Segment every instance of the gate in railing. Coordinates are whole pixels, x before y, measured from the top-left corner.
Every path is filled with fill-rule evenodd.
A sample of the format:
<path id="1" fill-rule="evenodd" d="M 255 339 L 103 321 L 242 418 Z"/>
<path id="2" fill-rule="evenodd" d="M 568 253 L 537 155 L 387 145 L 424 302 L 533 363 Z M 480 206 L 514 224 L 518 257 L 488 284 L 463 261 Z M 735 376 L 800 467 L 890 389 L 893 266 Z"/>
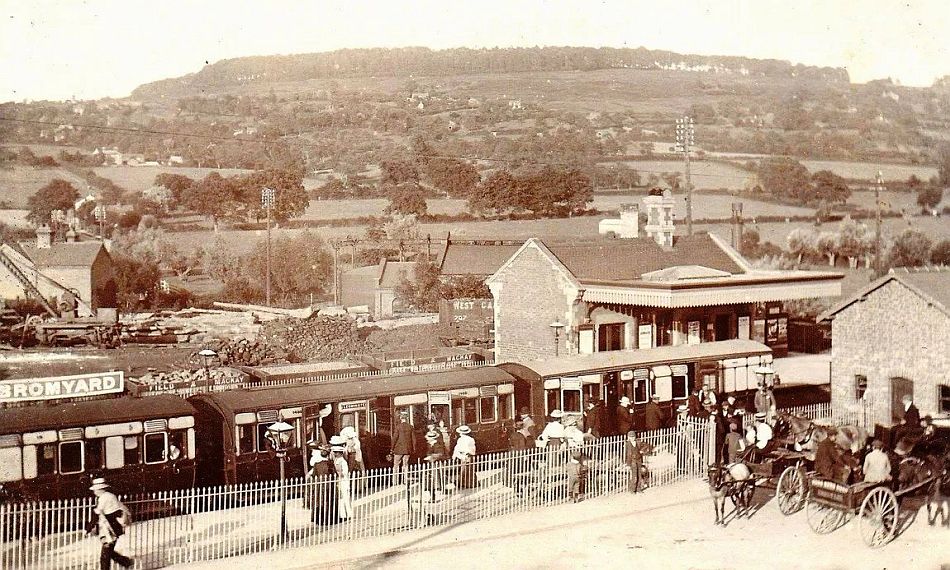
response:
<path id="1" fill-rule="evenodd" d="M 351 473 L 349 477 L 260 482 L 255 484 L 185 490 L 124 499 L 135 521 L 118 543 L 117 550 L 136 559 L 136 568 L 158 568 L 172 564 L 224 558 L 264 551 L 389 534 L 430 525 L 451 524 L 572 501 L 567 465 L 575 451 L 583 452 L 588 469 L 583 498 L 592 498 L 626 491 L 631 473 L 624 463 L 625 437 L 596 439 L 581 447 L 553 450 L 543 449 L 478 455 L 471 464 L 477 482 L 469 489 L 460 463 L 451 461 L 418 464 L 399 474 L 391 468 Z M 99 539 L 85 534 L 86 524 L 93 516 L 94 498 L 67 501 L 0 505 L 0 568 L 98 568 Z M 653 454 L 646 457 L 650 487 L 705 476 L 711 442 L 708 422 L 691 418 L 675 428 L 640 434 L 640 441 L 653 447 Z M 281 496 L 286 499 L 286 534 L 281 535 Z"/>

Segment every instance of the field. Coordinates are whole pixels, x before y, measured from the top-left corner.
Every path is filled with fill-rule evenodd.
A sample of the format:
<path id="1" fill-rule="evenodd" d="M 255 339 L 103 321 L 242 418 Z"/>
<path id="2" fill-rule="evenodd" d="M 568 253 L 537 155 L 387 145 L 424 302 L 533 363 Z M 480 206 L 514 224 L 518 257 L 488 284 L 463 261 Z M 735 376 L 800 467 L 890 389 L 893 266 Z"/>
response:
<path id="1" fill-rule="evenodd" d="M 875 180 L 878 172 L 881 171 L 885 181 L 906 181 L 912 174 L 925 181 L 937 175 L 937 169 L 933 167 L 912 165 L 885 164 L 864 162 L 801 160 L 802 164 L 812 172 L 823 170 L 829 170 L 838 175 L 848 179 L 869 180 Z"/>
<path id="2" fill-rule="evenodd" d="M 884 210 L 890 209 L 896 212 L 901 212 L 910 214 L 915 213 L 919 213 L 920 209 L 916 202 L 918 196 L 913 192 L 907 192 L 885 191 L 881 193 L 881 200 L 885 203 Z M 849 203 L 857 205 L 865 209 L 873 211 L 874 207 L 874 192 L 862 190 L 860 191 L 853 191 L 848 201 Z M 939 210 L 944 206 L 950 205 L 950 192 L 945 192 L 943 202 L 936 208 Z"/>
<path id="3" fill-rule="evenodd" d="M 34 194 L 37 190 L 50 182 L 53 178 L 60 178 L 69 181 L 80 190 L 86 188 L 86 184 L 64 169 L 58 168 L 34 168 L 26 166 L 15 166 L 11 168 L 0 169 L 0 200 L 7 202 L 15 208 L 22 208 L 26 206 L 28 198 Z"/>
<path id="4" fill-rule="evenodd" d="M 697 189 L 719 189 L 723 188 L 738 190 L 754 186 L 754 178 L 752 174 L 734 166 L 718 162 L 704 161 L 692 161 L 691 166 L 691 182 Z M 684 165 L 682 161 L 670 160 L 649 160 L 645 161 L 626 161 L 622 163 L 629 167 L 638 170 L 641 174 L 642 183 L 646 183 L 647 178 L 652 174 L 659 176 L 665 173 L 684 172 Z"/>
<path id="5" fill-rule="evenodd" d="M 385 199 L 346 199 L 342 200 L 311 200 L 306 212 L 300 219 L 307 220 L 329 220 L 373 216 L 381 216 L 389 202 Z M 427 207 L 430 214 L 456 215 L 467 211 L 467 201 L 459 199 L 427 199 Z"/>
<path id="6" fill-rule="evenodd" d="M 187 176 L 193 179 L 201 179 L 209 173 L 216 171 L 225 177 L 246 173 L 250 171 L 238 169 L 223 169 L 155 166 L 106 166 L 93 168 L 94 172 L 98 175 L 109 179 L 127 190 L 140 192 L 152 186 L 155 178 L 158 174 L 167 172 Z"/>

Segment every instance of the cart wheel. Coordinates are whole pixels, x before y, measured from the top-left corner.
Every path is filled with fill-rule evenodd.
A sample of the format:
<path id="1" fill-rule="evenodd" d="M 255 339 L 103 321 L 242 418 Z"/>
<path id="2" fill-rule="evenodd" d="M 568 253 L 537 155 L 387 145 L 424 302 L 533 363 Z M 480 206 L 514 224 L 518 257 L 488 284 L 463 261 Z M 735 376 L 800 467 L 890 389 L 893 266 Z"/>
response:
<path id="1" fill-rule="evenodd" d="M 805 509 L 807 518 L 809 525 L 816 534 L 826 534 L 831 532 L 840 526 L 844 521 L 845 513 L 841 510 L 824 505 L 815 501 L 809 496 L 806 500 Z"/>
<path id="2" fill-rule="evenodd" d="M 777 483 L 776 492 L 777 503 L 781 513 L 787 516 L 800 510 L 804 506 L 805 496 L 804 470 L 797 466 L 789 466 L 782 472 Z"/>
<path id="3" fill-rule="evenodd" d="M 896 533 L 899 511 L 899 507 L 895 493 L 886 487 L 877 487 L 867 494 L 860 508 L 860 525 L 861 533 L 865 543 L 870 547 L 876 548 L 883 546 L 892 540 Z"/>

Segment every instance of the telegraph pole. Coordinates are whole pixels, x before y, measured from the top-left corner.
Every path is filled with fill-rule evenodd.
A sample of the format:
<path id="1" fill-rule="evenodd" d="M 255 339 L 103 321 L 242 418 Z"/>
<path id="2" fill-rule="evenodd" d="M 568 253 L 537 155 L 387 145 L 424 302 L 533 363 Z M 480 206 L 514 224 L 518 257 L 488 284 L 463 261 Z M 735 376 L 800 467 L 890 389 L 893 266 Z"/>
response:
<path id="1" fill-rule="evenodd" d="M 98 222 L 99 228 L 99 233 L 100 241 L 104 241 L 104 235 L 103 226 L 106 215 L 106 211 L 104 206 L 102 204 L 98 204 L 94 210 L 94 216 Z"/>
<path id="2" fill-rule="evenodd" d="M 261 197 L 262 205 L 266 211 L 267 236 L 266 251 L 266 278 L 265 280 L 266 302 L 267 307 L 271 305 L 271 209 L 275 200 L 275 190 L 266 187 L 261 190 Z"/>
<path id="3" fill-rule="evenodd" d="M 692 118 L 687 115 L 682 118 L 676 120 L 676 149 L 683 153 L 685 172 L 686 196 L 686 207 L 687 235 L 692 235 L 692 189 L 690 173 L 690 148 L 695 145 L 694 134 L 694 122 Z"/>
<path id="4" fill-rule="evenodd" d="M 882 233 L 881 198 L 881 193 L 884 188 L 884 179 L 881 171 L 879 170 L 877 177 L 875 188 L 875 203 L 876 221 L 875 244 L 875 278 L 881 275 L 881 237 Z"/>

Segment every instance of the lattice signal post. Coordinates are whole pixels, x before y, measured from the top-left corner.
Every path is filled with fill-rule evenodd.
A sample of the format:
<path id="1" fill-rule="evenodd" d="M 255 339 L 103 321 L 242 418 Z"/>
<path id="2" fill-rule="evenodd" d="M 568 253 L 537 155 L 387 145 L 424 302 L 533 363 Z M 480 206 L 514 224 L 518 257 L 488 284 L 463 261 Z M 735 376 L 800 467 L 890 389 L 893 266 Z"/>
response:
<path id="1" fill-rule="evenodd" d="M 270 307 L 271 301 L 271 209 L 274 205 L 275 201 L 276 192 L 272 189 L 265 187 L 261 189 L 261 203 L 266 212 L 267 241 L 266 248 L 266 276 L 265 281 L 266 301 L 266 305 Z"/>
<path id="2" fill-rule="evenodd" d="M 693 118 L 686 116 L 676 120 L 676 150 L 683 153 L 685 170 L 687 235 L 692 235 L 692 189 L 690 171 L 690 148 L 695 145 L 694 133 L 695 133 Z"/>

